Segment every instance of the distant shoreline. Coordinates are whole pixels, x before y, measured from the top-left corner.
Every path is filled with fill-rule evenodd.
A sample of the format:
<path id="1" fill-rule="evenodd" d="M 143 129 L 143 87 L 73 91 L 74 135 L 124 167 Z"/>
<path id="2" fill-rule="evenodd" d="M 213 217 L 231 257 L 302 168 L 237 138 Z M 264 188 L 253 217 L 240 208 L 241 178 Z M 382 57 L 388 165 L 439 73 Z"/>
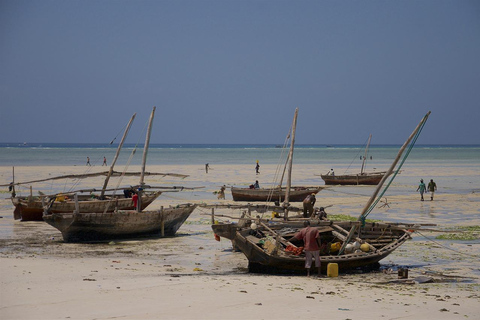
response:
<path id="1" fill-rule="evenodd" d="M 14 142 L 0 142 L 0 148 L 107 148 L 116 147 L 118 144 L 98 143 L 36 143 Z M 276 144 L 188 144 L 174 143 L 170 144 L 156 143 L 151 143 L 149 148 L 188 148 L 186 149 L 201 148 L 231 149 L 234 148 L 256 148 L 260 149 L 279 148 L 283 146 Z M 361 148 L 365 145 L 357 144 L 295 144 L 295 148 Z M 480 148 L 480 144 L 416 144 L 414 148 Z M 400 144 L 371 144 L 369 148 L 397 148 L 401 146 Z M 132 148 L 136 146 L 136 144 L 130 143 L 125 143 L 124 148 Z"/>

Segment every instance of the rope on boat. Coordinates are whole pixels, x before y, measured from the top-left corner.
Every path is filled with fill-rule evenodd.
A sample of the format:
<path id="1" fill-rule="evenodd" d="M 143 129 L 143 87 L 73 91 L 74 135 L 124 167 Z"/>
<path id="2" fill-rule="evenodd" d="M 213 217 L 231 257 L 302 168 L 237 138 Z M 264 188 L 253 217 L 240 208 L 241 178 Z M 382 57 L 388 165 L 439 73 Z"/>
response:
<path id="1" fill-rule="evenodd" d="M 128 125 L 128 123 L 126 123 L 118 132 L 110 142 L 109 145 L 112 145 L 119 135 L 123 133 L 125 130 L 125 129 Z"/>
<path id="2" fill-rule="evenodd" d="M 480 255 L 474 255 L 462 252 L 445 246 L 438 242 L 426 236 L 417 230 L 414 231 L 426 239 L 440 246 L 445 249 L 447 249 L 451 251 L 453 251 L 459 254 L 475 258 L 480 258 Z"/>
<path id="3" fill-rule="evenodd" d="M 122 182 L 126 172 L 136 152 L 136 147 L 137 149 L 138 141 L 131 153 L 122 173 L 120 177 L 118 180 L 113 192 L 113 196 L 108 203 L 106 207 L 105 205 L 104 213 L 106 213 L 110 206 L 113 201 L 114 201 L 117 190 L 118 190 L 121 183 Z"/>
<path id="4" fill-rule="evenodd" d="M 76 179 L 76 182 L 72 184 L 68 190 L 66 188 L 66 183 L 65 181 L 64 191 L 67 190 L 66 192 L 71 192 L 75 189 L 76 189 L 79 183 L 80 183 L 80 179 Z M 109 145 L 112 145 L 119 135 L 123 132 L 128 125 L 128 123 L 126 123 L 121 129 L 114 137 L 109 143 Z M 93 168 L 96 164 L 99 164 L 101 160 L 101 157 L 92 163 L 95 164 L 92 166 L 87 166 L 86 171 L 85 169 L 84 173 L 88 174 Z"/>
<path id="5" fill-rule="evenodd" d="M 389 182 L 378 196 L 377 194 L 382 185 L 378 185 L 376 190 L 360 215 L 358 219 L 363 224 L 359 227 L 362 228 L 365 224 L 365 220 L 368 215 L 376 206 L 386 192 L 403 165 L 411 151 L 423 128 L 431 112 L 428 112 L 417 126 L 412 134 L 402 146 L 398 154 L 388 172 L 393 172 Z M 338 256 L 344 251 L 346 244 L 350 242 L 357 228 L 356 226 L 353 226 L 346 238 L 344 243 L 339 251 Z M 397 163 L 401 156 L 405 151 L 405 153 L 401 161 L 396 170 L 394 170 Z M 382 184 L 386 180 L 387 176 L 384 176 L 381 181 Z M 365 210 L 365 209 L 369 202 L 370 203 L 369 207 Z M 374 200 L 372 199 L 376 196 L 378 197 Z M 406 144 L 409 143 L 408 148 L 407 148 Z"/>
<path id="6" fill-rule="evenodd" d="M 348 170 L 349 170 L 353 163 L 358 157 L 358 156 L 363 149 L 363 148 L 367 146 L 366 145 L 368 140 L 368 138 L 367 138 L 362 146 L 358 151 L 354 158 L 353 158 L 351 162 L 344 172 L 344 174 L 347 174 Z"/>
<path id="7" fill-rule="evenodd" d="M 289 158 L 285 159 L 286 147 L 290 138 L 292 129 L 293 128 L 293 124 L 292 124 L 286 137 L 283 144 L 281 154 L 278 160 L 278 161 L 274 175 L 273 181 L 271 187 L 270 193 L 267 198 L 266 203 L 267 207 L 269 205 L 268 204 L 271 200 L 273 196 L 274 191 L 277 186 L 277 182 L 279 178 L 280 172 L 281 164 L 284 158 L 286 162 Z M 283 166 L 284 170 L 282 174 L 282 180 L 283 180 L 283 176 L 285 171 L 286 166 Z M 280 189 L 283 182 L 283 181 L 280 181 Z M 263 215 L 262 213 L 262 217 L 263 219 Z"/>
<path id="8" fill-rule="evenodd" d="M 270 191 L 264 204 L 268 207 L 273 197 L 274 192 L 277 187 L 277 182 L 279 178 L 281 166 L 284 158 L 286 163 L 286 161 L 288 161 L 288 155 L 285 160 L 286 147 L 291 138 L 291 135 L 293 127 L 293 122 L 284 141 L 281 154 L 278 161 L 274 175 L 273 181 L 271 185 Z M 286 168 L 286 164 L 283 167 L 282 177 L 281 180 L 283 180 L 283 178 Z M 280 185 L 279 187 L 281 191 L 281 185 L 284 181 L 280 181 Z M 263 218 L 264 214 L 265 213 L 262 213 L 261 218 Z"/>
<path id="9" fill-rule="evenodd" d="M 424 127 L 428 118 L 426 119 L 424 119 L 424 120 L 416 134 L 414 136 L 402 159 L 397 168 L 392 175 L 388 183 L 382 191 L 368 209 L 363 216 L 364 220 L 368 215 L 376 206 L 390 186 L 402 167 L 404 163 L 408 157 L 415 144 L 415 143 Z"/>
<path id="10" fill-rule="evenodd" d="M 76 188 L 80 182 L 80 179 L 75 179 L 74 177 L 74 180 L 76 180 L 70 187 L 67 191 L 68 192 L 70 192 Z M 88 174 L 93 170 L 93 166 L 87 166 L 85 172 L 84 170 L 84 174 Z M 66 190 L 64 186 L 64 191 Z M 52 182 L 53 184 L 53 179 Z M 66 186 L 66 183 L 65 184 Z"/>

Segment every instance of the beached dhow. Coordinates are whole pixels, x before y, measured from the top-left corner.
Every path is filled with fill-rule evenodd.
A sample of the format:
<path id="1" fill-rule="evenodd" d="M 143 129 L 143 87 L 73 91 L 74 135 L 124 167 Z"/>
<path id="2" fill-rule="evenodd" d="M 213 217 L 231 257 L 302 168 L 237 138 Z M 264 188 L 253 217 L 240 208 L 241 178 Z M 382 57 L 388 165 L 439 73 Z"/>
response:
<path id="1" fill-rule="evenodd" d="M 410 233 L 404 226 L 374 223 L 366 223 L 362 228 L 361 234 L 357 235 L 347 250 L 339 255 L 339 250 L 343 241 L 346 241 L 348 234 L 347 228 L 351 227 L 354 223 L 350 222 L 321 221 L 312 223 L 312 227 L 319 229 L 322 244 L 320 257 L 322 272 L 326 272 L 328 263 L 336 263 L 341 271 L 374 265 L 387 256 L 410 238 Z M 249 262 L 249 272 L 286 272 L 305 271 L 305 255 L 302 244 L 298 242 L 293 243 L 288 241 L 292 236 L 302 228 L 298 225 L 291 223 L 278 230 L 274 226 L 270 227 L 265 224 L 260 224 L 253 236 L 251 228 L 245 228 L 237 231 L 234 240 L 235 246 L 244 253 Z M 261 236 L 257 236 L 260 232 Z"/>
<path id="2" fill-rule="evenodd" d="M 338 175 L 321 175 L 321 177 L 325 182 L 326 185 L 377 185 L 385 174 L 385 172 L 373 172 L 369 173 L 365 173 Z"/>
<path id="3" fill-rule="evenodd" d="M 231 191 L 232 195 L 234 201 L 255 202 L 283 202 L 285 199 L 286 187 L 268 188 L 263 188 L 255 189 L 235 187 L 231 187 Z M 303 187 L 295 186 L 297 187 L 291 187 L 289 202 L 301 202 L 309 195 L 313 193 L 317 193 L 325 187 Z"/>
<path id="4" fill-rule="evenodd" d="M 134 237 L 153 236 L 163 237 L 164 236 L 173 236 L 180 227 L 195 209 L 197 205 L 191 204 L 183 204 L 157 210 L 145 211 L 140 209 L 140 207 L 136 210 L 119 210 L 112 212 L 81 212 L 77 209 L 73 212 L 65 212 L 55 213 L 45 212 L 43 219 L 49 224 L 61 231 L 65 242 L 84 242 Z M 149 122 L 143 155 L 142 168 L 138 192 L 140 194 L 138 198 L 140 201 L 144 183 L 144 175 L 152 124 L 156 107 L 154 107 L 150 117 Z M 80 202 L 75 201 L 76 204 Z"/>
<path id="5" fill-rule="evenodd" d="M 14 212 L 14 217 L 16 220 L 29 221 L 43 221 L 42 215 L 47 205 L 49 213 L 74 212 L 76 204 L 73 198 L 74 194 L 70 193 L 59 194 L 50 196 L 44 195 L 36 197 L 30 196 L 18 197 L 12 197 L 12 202 L 15 207 Z M 89 212 L 112 212 L 116 210 L 131 210 L 135 209 L 132 198 L 127 198 L 123 194 L 106 194 L 104 199 L 92 198 L 92 195 L 86 194 L 82 195 L 78 195 L 78 208 L 81 213 Z M 160 196 L 163 191 L 147 191 L 142 194 L 141 209 L 144 209 Z"/>
<path id="6" fill-rule="evenodd" d="M 65 242 L 86 242 L 128 238 L 137 237 L 161 237 L 174 236 L 177 231 L 195 209 L 197 205 L 191 204 L 184 204 L 173 207 L 163 208 L 156 210 L 143 211 L 129 210 L 122 210 L 114 212 L 98 213 L 61 213 L 45 214 L 43 217 L 46 222 L 60 231 Z"/>
<path id="7" fill-rule="evenodd" d="M 364 172 L 369 147 L 372 135 L 370 135 L 365 149 L 365 153 L 362 159 L 362 165 L 360 173 L 356 174 L 350 174 L 336 175 L 331 172 L 327 174 L 321 175 L 321 177 L 324 181 L 326 185 L 377 185 L 382 179 L 386 172 Z"/>

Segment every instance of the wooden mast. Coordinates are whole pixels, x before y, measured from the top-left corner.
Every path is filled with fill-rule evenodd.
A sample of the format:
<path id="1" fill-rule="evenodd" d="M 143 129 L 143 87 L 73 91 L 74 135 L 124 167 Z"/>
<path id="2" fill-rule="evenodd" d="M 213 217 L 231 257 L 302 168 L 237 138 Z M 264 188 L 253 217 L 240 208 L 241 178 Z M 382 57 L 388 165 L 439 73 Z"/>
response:
<path id="1" fill-rule="evenodd" d="M 15 170 L 13 165 L 12 170 L 12 180 L 11 187 L 12 187 L 11 192 L 11 196 L 13 199 L 16 195 L 15 188 Z"/>
<path id="2" fill-rule="evenodd" d="M 365 214 L 368 210 L 378 194 L 381 188 L 388 176 L 392 173 L 404 151 L 408 145 L 412 140 L 417 133 L 428 118 L 431 112 L 430 110 L 423 118 L 409 137 L 400 149 L 394 161 L 381 180 L 377 186 L 374 192 L 366 204 L 358 218 L 359 222 L 363 218 Z M 352 235 L 355 233 L 357 226 L 353 226 L 350 231 L 346 239 L 351 239 Z M 339 253 L 342 253 L 347 245 L 347 241 L 345 241 L 340 249 Z"/>
<path id="3" fill-rule="evenodd" d="M 363 174 L 364 170 L 364 168 L 367 156 L 368 150 L 372 135 L 370 134 L 367 144 L 365 151 L 364 157 L 363 158 L 361 170 L 360 174 Z"/>
<path id="4" fill-rule="evenodd" d="M 140 180 L 139 184 L 140 186 L 138 192 L 138 199 L 137 212 L 141 212 L 141 201 L 144 183 L 144 178 L 145 172 L 146 162 L 148 151 L 150 141 L 151 131 L 154 116 L 156 107 L 154 106 L 150 116 L 147 132 L 146 137 L 145 144 L 143 152 L 142 164 Z"/>
<path id="5" fill-rule="evenodd" d="M 297 121 L 298 109 L 296 107 L 292 126 L 291 138 L 290 149 L 288 156 L 288 167 L 287 182 L 284 202 L 283 206 L 285 209 L 285 214 L 284 219 L 287 220 L 288 218 L 288 211 L 287 207 L 289 206 L 289 200 L 291 184 L 291 177 L 292 169 L 293 157 L 295 138 L 296 125 Z"/>
<path id="6" fill-rule="evenodd" d="M 110 178 L 113 172 L 114 166 L 119 155 L 121 149 L 123 145 L 125 139 L 127 135 L 133 121 L 136 115 L 136 113 L 135 112 L 127 125 L 121 141 L 118 147 L 117 148 L 116 154 L 114 158 L 110 167 L 109 173 L 108 173 L 101 191 L 100 199 L 104 198 L 105 191 L 108 184 Z"/>

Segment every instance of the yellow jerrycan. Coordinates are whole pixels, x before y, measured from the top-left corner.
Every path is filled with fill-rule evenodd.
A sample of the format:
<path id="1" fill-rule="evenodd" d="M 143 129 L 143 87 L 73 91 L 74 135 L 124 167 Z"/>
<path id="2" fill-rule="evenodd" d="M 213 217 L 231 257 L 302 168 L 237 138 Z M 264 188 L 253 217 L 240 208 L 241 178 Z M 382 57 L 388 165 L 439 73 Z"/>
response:
<path id="1" fill-rule="evenodd" d="M 336 263 L 328 263 L 327 268 L 327 276 L 330 277 L 338 277 L 338 264 Z"/>

